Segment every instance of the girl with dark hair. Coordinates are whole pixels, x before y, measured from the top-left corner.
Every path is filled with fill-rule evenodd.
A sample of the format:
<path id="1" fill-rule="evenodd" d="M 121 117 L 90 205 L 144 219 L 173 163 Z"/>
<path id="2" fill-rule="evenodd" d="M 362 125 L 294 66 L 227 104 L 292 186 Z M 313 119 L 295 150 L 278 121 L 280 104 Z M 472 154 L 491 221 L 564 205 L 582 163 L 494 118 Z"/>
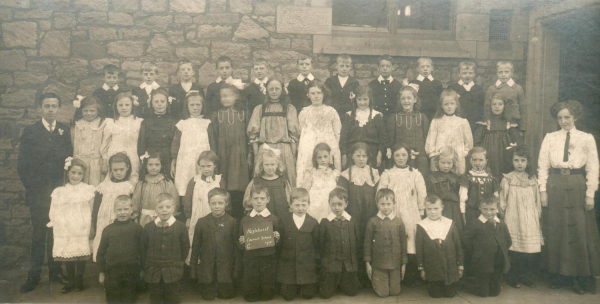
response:
<path id="1" fill-rule="evenodd" d="M 320 143 L 314 148 L 312 160 L 312 167 L 306 170 L 303 175 L 304 179 L 298 181 L 298 187 L 303 188 L 309 191 L 310 201 L 311 203 L 307 212 L 319 222 L 329 214 L 330 210 L 328 199 L 329 192 L 336 188 L 336 182 L 340 172 L 331 168 L 331 148 L 325 143 Z"/>

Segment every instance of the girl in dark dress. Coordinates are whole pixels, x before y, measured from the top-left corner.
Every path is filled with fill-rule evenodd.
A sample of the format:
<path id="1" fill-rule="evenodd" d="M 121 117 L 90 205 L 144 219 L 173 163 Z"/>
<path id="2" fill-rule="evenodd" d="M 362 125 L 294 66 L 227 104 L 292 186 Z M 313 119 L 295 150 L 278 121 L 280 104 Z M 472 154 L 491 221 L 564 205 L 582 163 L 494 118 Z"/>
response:
<path id="1" fill-rule="evenodd" d="M 438 171 L 431 172 L 429 175 L 425 176 L 425 180 L 428 194 L 436 194 L 443 202 L 443 209 L 442 214 L 444 217 L 452 220 L 458 232 L 462 232 L 463 226 L 463 220 L 461 214 L 460 205 L 459 190 L 460 186 L 459 182 L 460 176 L 453 172 L 458 161 L 458 154 L 450 147 L 446 146 L 441 150 L 439 155 L 434 157 L 431 161 L 434 161 Z"/>

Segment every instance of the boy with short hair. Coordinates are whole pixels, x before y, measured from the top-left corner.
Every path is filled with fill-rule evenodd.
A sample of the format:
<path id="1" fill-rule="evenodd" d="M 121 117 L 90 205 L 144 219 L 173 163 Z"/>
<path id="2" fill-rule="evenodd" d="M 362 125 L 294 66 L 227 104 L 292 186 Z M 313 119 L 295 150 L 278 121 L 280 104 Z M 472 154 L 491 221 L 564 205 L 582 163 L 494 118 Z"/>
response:
<path id="1" fill-rule="evenodd" d="M 181 59 L 178 64 L 178 69 L 177 73 L 180 82 L 170 86 L 168 91 L 171 104 L 171 117 L 177 120 L 185 119 L 183 106 L 185 102 L 187 94 L 191 91 L 198 91 L 201 96 L 204 97 L 204 91 L 199 83 L 192 81 L 195 74 L 191 60 L 185 59 Z M 149 111 L 149 114 L 152 115 L 153 111 Z"/>
<path id="2" fill-rule="evenodd" d="M 25 204 L 29 207 L 33 229 L 31 237 L 31 263 L 26 282 L 21 287 L 21 292 L 25 293 L 35 289 L 40 279 L 45 256 L 47 255 L 50 281 L 66 284 L 66 278 L 62 275 L 61 263 L 54 261 L 52 256 L 53 238 L 52 230 L 47 227 L 51 202 L 51 195 L 54 189 L 63 185 L 64 165 L 66 158 L 73 155 L 73 149 L 71 143 L 70 127 L 56 120 L 61 104 L 60 96 L 53 93 L 43 93 L 37 102 L 41 112 L 42 119 L 30 126 L 25 127 L 20 139 L 20 146 L 17 163 L 17 172 L 26 191 Z"/>
<path id="3" fill-rule="evenodd" d="M 227 56 L 220 56 L 216 62 L 216 66 L 219 76 L 216 80 L 207 87 L 206 98 L 206 106 L 205 113 L 208 114 L 215 112 L 221 107 L 220 88 L 226 83 L 234 86 L 240 91 L 244 89 L 244 85 L 239 79 L 235 79 L 232 77 L 233 69 L 233 63 L 231 58 Z"/>
<path id="4" fill-rule="evenodd" d="M 151 107 L 150 98 L 152 92 L 161 86 L 155 81 L 158 73 L 158 69 L 155 63 L 151 62 L 146 62 L 142 64 L 141 70 L 141 74 L 143 78 L 143 81 L 141 85 L 132 89 L 132 94 L 138 98 L 138 106 L 135 107 L 135 116 L 145 118 L 152 113 Z"/>
<path id="5" fill-rule="evenodd" d="M 472 290 L 474 294 L 482 297 L 486 297 L 490 296 L 494 297 L 499 295 L 501 291 L 501 283 L 503 274 L 508 272 L 510 265 L 508 254 L 508 249 L 512 244 L 511 238 L 506 224 L 497 217 L 499 201 L 497 197 L 494 196 L 480 200 L 479 207 L 481 214 L 478 219 L 467 223 L 462 235 L 461 241 L 465 251 L 469 253 L 473 257 L 469 266 L 475 275 L 475 283 Z"/>
<path id="6" fill-rule="evenodd" d="M 421 112 L 424 113 L 431 122 L 435 114 L 443 88 L 442 84 L 440 81 L 433 78 L 432 74 L 434 67 L 432 60 L 428 57 L 422 57 L 417 60 L 418 65 L 417 69 L 419 74 L 416 78 L 410 81 L 410 83 L 415 84 L 419 86 L 418 92 L 418 96 L 421 102 Z"/>
<path id="7" fill-rule="evenodd" d="M 265 101 L 266 95 L 266 84 L 269 80 L 268 76 L 269 70 L 268 63 L 266 59 L 260 58 L 256 58 L 253 62 L 254 81 L 247 86 L 242 94 L 242 100 L 247 104 L 245 104 L 248 115 L 252 114 L 255 107 L 261 104 Z"/>
<path id="8" fill-rule="evenodd" d="M 268 187 L 260 185 L 253 185 L 251 192 L 251 197 L 252 211 L 240 221 L 239 234 L 239 242 L 244 253 L 243 254 L 243 295 L 245 300 L 249 302 L 259 301 L 268 301 L 272 299 L 275 292 L 276 266 L 276 247 L 274 246 L 250 250 L 246 250 L 245 243 L 245 226 L 260 223 L 270 223 L 272 226 L 274 239 L 277 245 L 280 239 L 279 229 L 279 219 L 266 208 L 270 199 Z"/>
<path id="9" fill-rule="evenodd" d="M 290 80 L 287 86 L 288 96 L 292 104 L 296 108 L 298 115 L 303 108 L 311 104 L 309 99 L 307 93 L 308 84 L 315 79 L 312 73 L 312 57 L 303 54 L 299 57 L 297 61 L 297 65 L 299 70 L 299 75 L 294 79 Z"/>
<path id="10" fill-rule="evenodd" d="M 281 293 L 284 299 L 288 301 L 293 300 L 299 288 L 301 296 L 305 299 L 311 299 L 316 292 L 316 283 L 317 279 L 316 262 L 318 256 L 319 234 L 319 223 L 311 216 L 307 214 L 310 204 L 310 199 L 308 191 L 303 188 L 294 188 L 291 192 L 290 206 L 293 212 L 285 214 L 281 219 L 280 232 L 282 238 L 281 247 L 277 268 L 277 280 L 281 285 Z"/>
<path id="11" fill-rule="evenodd" d="M 488 122 L 492 117 L 490 104 L 493 96 L 497 93 L 506 100 L 509 101 L 505 105 L 504 115 L 511 118 L 510 124 L 519 124 L 519 129 L 525 132 L 526 128 L 524 123 L 526 120 L 526 102 L 523 88 L 512 79 L 514 72 L 514 67 L 511 61 L 499 61 L 497 64 L 497 72 L 498 80 L 492 85 L 488 89 L 485 96 L 484 113 L 484 119 Z"/>
<path id="12" fill-rule="evenodd" d="M 330 77 L 325 81 L 325 85 L 331 92 L 331 106 L 337 111 L 340 118 L 343 118 L 346 113 L 352 111 L 353 107 L 352 94 L 353 96 L 359 85 L 358 81 L 353 77 L 349 75 L 352 69 L 352 58 L 347 54 L 339 54 L 336 59 L 336 63 L 337 75 Z"/>
<path id="13" fill-rule="evenodd" d="M 434 194 L 429 194 L 425 200 L 425 209 L 428 217 L 419 222 L 417 226 L 416 239 L 416 249 L 418 265 L 422 279 L 428 282 L 428 292 L 431 297 L 435 298 L 439 298 L 443 297 L 450 298 L 454 297 L 456 293 L 456 284 L 463 274 L 464 268 L 463 253 L 458 230 L 456 226 L 452 220 L 442 216 L 444 207 L 443 202 L 439 197 Z"/>
<path id="14" fill-rule="evenodd" d="M 230 204 L 230 194 L 222 188 L 214 188 L 208 192 L 208 201 L 211 213 L 196 222 L 190 261 L 191 271 L 191 278 L 197 278 L 202 298 L 206 300 L 211 300 L 215 298 L 215 291 L 220 299 L 230 299 L 235 296 L 234 279 L 238 277 L 240 269 L 239 250 L 237 250 L 238 228 L 238 221 L 225 212 Z"/>
<path id="15" fill-rule="evenodd" d="M 367 274 L 371 280 L 375 292 L 381 297 L 395 296 L 399 294 L 401 290 L 401 281 L 404 276 L 407 262 L 408 262 L 407 251 L 407 243 L 405 227 L 403 222 L 394 212 L 394 205 L 396 204 L 394 192 L 386 187 L 378 191 L 376 195 L 377 205 L 379 210 L 376 216 L 371 218 L 367 224 L 364 245 L 364 260 L 366 264 Z"/>
<path id="16" fill-rule="evenodd" d="M 99 282 L 105 286 L 106 298 L 106 303 L 135 303 L 137 296 L 137 289 L 141 266 L 141 254 L 140 243 L 143 230 L 141 226 L 130 219 L 133 212 L 132 201 L 128 195 L 120 195 L 115 199 L 114 206 L 114 212 L 116 216 L 116 220 L 105 228 L 101 233 L 101 239 L 96 258 L 99 270 Z"/>
<path id="17" fill-rule="evenodd" d="M 183 266 L 189 252 L 190 247 L 190 243 L 187 229 L 184 223 L 176 220 L 173 214 L 176 210 L 176 206 L 175 197 L 168 193 L 163 193 L 158 195 L 155 210 L 157 216 L 155 220 L 147 224 L 143 230 L 141 245 L 142 250 L 141 254 L 144 273 L 144 279 L 149 286 L 150 294 L 150 299 L 152 303 L 178 303 L 181 301 L 180 296 L 180 281 L 183 276 Z"/>
<path id="18" fill-rule="evenodd" d="M 463 61 L 459 63 L 459 74 L 460 80 L 456 83 L 450 84 L 448 87 L 460 95 L 459 102 L 461 106 L 461 116 L 469 121 L 472 130 L 474 130 L 477 122 L 481 121 L 483 114 L 484 93 L 482 87 L 474 83 L 474 81 L 476 66 L 475 62 L 471 61 Z"/>
<path id="19" fill-rule="evenodd" d="M 325 299 L 331 298 L 335 293 L 339 286 L 347 296 L 356 296 L 357 292 L 360 287 L 357 273 L 358 269 L 357 249 L 361 244 L 357 244 L 357 240 L 361 239 L 358 223 L 344 210 L 348 205 L 348 194 L 346 190 L 342 188 L 336 188 L 329 193 L 329 203 L 331 211 L 327 217 L 321 220 L 320 227 L 320 239 L 321 263 L 322 271 L 320 285 L 320 296 Z"/>
<path id="20" fill-rule="evenodd" d="M 96 89 L 92 94 L 95 97 L 99 99 L 102 105 L 105 114 L 105 118 L 114 118 L 114 110 L 113 105 L 115 101 L 115 97 L 119 94 L 128 90 L 119 86 L 119 81 L 121 76 L 121 72 L 119 68 L 112 64 L 108 64 L 103 67 L 103 77 L 104 83 L 101 88 Z"/>
<path id="21" fill-rule="evenodd" d="M 378 67 L 379 77 L 373 80 L 368 84 L 371 89 L 373 100 L 370 100 L 372 108 L 382 113 L 385 119 L 391 114 L 396 113 L 397 100 L 398 94 L 402 86 L 402 81 L 395 79 L 391 75 L 394 69 L 393 66 L 393 60 L 391 56 L 387 55 L 383 55 L 378 58 Z"/>

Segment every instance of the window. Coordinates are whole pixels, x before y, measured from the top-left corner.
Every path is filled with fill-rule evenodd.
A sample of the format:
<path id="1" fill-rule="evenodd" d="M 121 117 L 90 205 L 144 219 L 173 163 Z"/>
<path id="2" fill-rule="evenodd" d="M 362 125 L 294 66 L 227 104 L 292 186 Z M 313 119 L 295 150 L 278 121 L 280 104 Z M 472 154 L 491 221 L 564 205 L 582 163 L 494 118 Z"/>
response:
<path id="1" fill-rule="evenodd" d="M 332 0 L 332 22 L 335 30 L 361 31 L 376 31 L 395 35 L 426 34 L 444 34 L 453 33 L 454 21 L 454 0 Z"/>
<path id="2" fill-rule="evenodd" d="M 491 10 L 490 13 L 489 39 L 489 41 L 506 41 L 510 40 L 510 33 L 513 10 Z"/>

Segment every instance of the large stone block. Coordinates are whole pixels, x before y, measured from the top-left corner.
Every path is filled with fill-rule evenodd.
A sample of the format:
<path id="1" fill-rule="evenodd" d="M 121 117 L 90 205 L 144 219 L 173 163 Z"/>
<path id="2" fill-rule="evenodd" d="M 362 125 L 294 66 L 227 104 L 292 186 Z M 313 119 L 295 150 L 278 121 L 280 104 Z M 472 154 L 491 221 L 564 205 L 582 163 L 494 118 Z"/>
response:
<path id="1" fill-rule="evenodd" d="M 129 28 L 122 28 L 124 29 L 119 29 L 118 34 L 120 39 L 145 38 L 151 37 L 150 36 L 151 31 L 147 29 Z"/>
<path id="2" fill-rule="evenodd" d="M 40 72 L 44 73 L 49 74 L 52 72 L 52 61 L 48 60 L 43 60 L 31 61 L 31 60 L 27 62 L 27 70 L 29 71 Z"/>
<path id="3" fill-rule="evenodd" d="M 244 16 L 240 24 L 234 34 L 233 41 L 241 40 L 260 41 L 265 41 L 269 36 L 268 31 L 263 28 L 255 22 L 248 16 Z"/>
<path id="4" fill-rule="evenodd" d="M 99 78 L 92 78 L 82 79 L 79 83 L 79 88 L 76 94 L 84 96 L 88 96 L 92 94 L 94 90 L 102 86 L 103 82 L 104 83 L 102 78 L 98 77 Z"/>
<path id="5" fill-rule="evenodd" d="M 277 31 L 276 30 L 275 25 L 275 17 L 273 16 L 259 16 L 256 20 L 257 22 L 267 30 L 273 32 Z"/>
<path id="6" fill-rule="evenodd" d="M 456 40 L 462 40 L 489 41 L 489 14 L 458 14 L 456 18 Z"/>
<path id="7" fill-rule="evenodd" d="M 58 78 L 66 82 L 71 83 L 76 82 L 79 78 L 87 76 L 88 72 L 88 61 L 84 59 L 75 59 L 74 58 L 67 60 L 59 60 L 55 62 L 55 73 Z"/>
<path id="8" fill-rule="evenodd" d="M 109 17 L 109 24 L 114 25 L 126 26 L 133 25 L 133 17 L 132 15 L 127 13 L 113 12 L 109 12 L 108 19 Z"/>
<path id="9" fill-rule="evenodd" d="M 9 86 L 13 85 L 13 78 L 12 73 L 3 72 L 5 73 L 0 73 L 0 88 L 5 88 Z"/>
<path id="10" fill-rule="evenodd" d="M 173 59 L 175 48 L 171 44 L 167 38 L 162 34 L 156 34 L 151 41 L 149 46 L 146 51 L 148 55 L 151 55 L 157 58 L 169 59 Z"/>
<path id="11" fill-rule="evenodd" d="M 215 42 L 217 41 L 211 43 L 211 47 L 212 59 L 215 60 L 220 56 L 228 56 L 233 60 L 237 62 L 250 60 L 251 56 L 251 50 L 250 46 L 246 44 L 227 42 Z"/>
<path id="12" fill-rule="evenodd" d="M 277 33 L 284 33 L 307 34 L 330 34 L 332 25 L 332 12 L 331 8 L 323 7 L 307 7 L 285 6 L 279 6 L 277 9 Z"/>
<path id="13" fill-rule="evenodd" d="M 0 96 L 1 102 L 2 107 L 16 107 L 23 108 L 35 105 L 36 96 L 37 90 L 20 89 L 14 88 L 9 88 L 5 93 Z"/>
<path id="14" fill-rule="evenodd" d="M 11 10 L 6 8 L 2 8 L 1 10 L 0 8 L 0 21 L 9 21 L 12 19 L 12 15 L 13 15 Z"/>
<path id="15" fill-rule="evenodd" d="M 104 11 L 108 10 L 108 0 L 74 0 L 73 5 L 76 9 L 81 10 L 100 10 Z"/>
<path id="16" fill-rule="evenodd" d="M 271 49 L 272 48 L 290 48 L 290 39 L 288 38 L 277 38 L 271 37 L 269 40 Z"/>
<path id="17" fill-rule="evenodd" d="M 218 72 L 214 63 L 210 62 L 205 62 L 200 68 L 198 72 L 198 81 L 202 86 L 206 88 L 210 83 L 214 82 L 217 77 L 219 76 Z"/>
<path id="18" fill-rule="evenodd" d="M 201 39 L 214 38 L 226 38 L 231 36 L 232 31 L 232 27 L 227 25 L 209 25 L 205 24 L 199 26 L 197 33 L 197 38 Z"/>
<path id="19" fill-rule="evenodd" d="M 292 48 L 295 49 L 304 51 L 308 51 L 312 50 L 312 39 L 300 39 L 294 38 L 292 41 Z"/>
<path id="20" fill-rule="evenodd" d="M 97 11 L 94 11 L 90 12 L 83 12 L 79 13 L 78 18 L 78 20 L 77 18 L 79 24 L 106 24 L 108 21 L 108 14 L 105 12 Z"/>
<path id="21" fill-rule="evenodd" d="M 113 0 L 112 3 L 112 8 L 113 10 L 118 12 L 129 11 L 137 11 L 139 8 L 139 1 L 137 0 Z"/>
<path id="22" fill-rule="evenodd" d="M 236 24 L 240 22 L 239 14 L 235 13 L 234 14 L 228 13 L 221 13 L 217 14 L 213 14 L 199 15 L 193 18 L 193 23 L 198 24 Z"/>
<path id="23" fill-rule="evenodd" d="M 227 0 L 209 0 L 209 8 L 210 12 L 214 13 L 218 13 L 225 12 L 227 7 Z"/>
<path id="24" fill-rule="evenodd" d="M 166 32 L 168 40 L 173 44 L 180 44 L 185 42 L 184 34 L 183 30 L 176 30 L 174 31 L 168 31 Z"/>
<path id="25" fill-rule="evenodd" d="M 14 84 L 20 86 L 36 86 L 44 84 L 48 78 L 48 74 L 37 71 L 27 71 L 25 72 L 15 72 L 14 77 Z"/>
<path id="26" fill-rule="evenodd" d="M 106 57 L 107 53 L 107 46 L 99 42 L 85 41 L 83 42 L 74 42 L 72 46 L 72 57 L 77 58 L 79 57 L 92 59 L 97 58 L 102 58 Z"/>
<path id="27" fill-rule="evenodd" d="M 45 57 L 68 57 L 70 53 L 71 39 L 71 33 L 67 31 L 51 31 L 47 32 L 42 41 L 40 49 L 40 56 Z"/>
<path id="28" fill-rule="evenodd" d="M 119 57 L 128 58 L 138 58 L 143 55 L 144 47 L 144 41 L 116 41 L 108 44 L 107 46 L 108 54 Z"/>
<path id="29" fill-rule="evenodd" d="M 123 62 L 121 66 L 121 69 L 125 71 L 135 71 L 140 72 L 142 64 L 142 62 L 137 60 L 127 60 Z"/>
<path id="30" fill-rule="evenodd" d="M 145 26 L 146 26 L 153 30 L 166 30 L 168 27 L 173 21 L 173 17 L 171 15 L 168 15 L 164 16 L 154 16 L 138 18 L 134 18 L 135 22 L 136 25 Z"/>
<path id="31" fill-rule="evenodd" d="M 26 11 L 16 11 L 14 17 L 16 19 L 47 19 L 51 17 L 52 13 L 52 11 L 48 10 L 28 10 Z"/>
<path id="32" fill-rule="evenodd" d="M 117 29 L 115 28 L 108 28 L 102 27 L 98 28 L 94 27 L 90 27 L 89 32 L 90 40 L 104 41 L 109 40 L 116 40 L 117 38 Z"/>
<path id="33" fill-rule="evenodd" d="M 265 58 L 268 62 L 291 61 L 296 61 L 301 54 L 301 53 L 294 51 L 289 51 L 277 50 L 275 51 L 271 50 L 259 50 L 255 51 L 253 57 L 256 58 Z"/>
<path id="34" fill-rule="evenodd" d="M 0 61 L 0 70 L 9 70 L 13 71 L 20 70 L 26 70 L 26 63 L 27 61 L 25 53 L 23 50 L 0 50 L 0 58 L 3 58 Z"/>
<path id="35" fill-rule="evenodd" d="M 142 10 L 150 12 L 165 12 L 167 8 L 167 1 L 165 0 L 141 0 L 141 6 Z"/>
<path id="36" fill-rule="evenodd" d="M 194 13 L 204 13 L 206 4 L 204 0 L 170 0 L 170 10 L 175 12 Z"/>
<path id="37" fill-rule="evenodd" d="M 178 58 L 186 58 L 193 61 L 199 61 L 203 62 L 209 58 L 209 49 L 206 47 L 179 47 L 177 48 L 176 49 L 176 54 Z"/>
<path id="38" fill-rule="evenodd" d="M 112 64 L 116 66 L 120 66 L 120 62 L 119 59 L 113 58 L 103 58 L 101 59 L 91 60 L 90 64 L 93 70 L 100 71 L 102 70 L 104 66 L 108 64 Z"/>
<path id="39" fill-rule="evenodd" d="M 262 2 L 255 2 L 254 13 L 256 15 L 263 15 L 261 16 L 268 15 L 275 15 L 277 10 L 277 5 L 276 3 Z"/>
<path id="40" fill-rule="evenodd" d="M 0 118 L 17 119 L 22 118 L 25 112 L 25 110 L 23 109 L 14 109 L 0 108 Z"/>
<path id="41" fill-rule="evenodd" d="M 71 5 L 71 0 L 32 0 L 32 7 L 36 7 L 39 8 L 52 10 L 56 11 L 61 10 L 66 10 L 70 9 Z"/>
<path id="42" fill-rule="evenodd" d="M 252 13 L 252 0 L 229 0 L 229 8 L 230 12 L 235 13 L 249 14 Z"/>
<path id="43" fill-rule="evenodd" d="M 8 22 L 2 23 L 2 35 L 5 48 L 6 47 L 22 47 L 35 48 L 37 44 L 37 24 L 34 22 L 20 21 L 18 22 Z"/>
<path id="44" fill-rule="evenodd" d="M 56 81 L 51 81 L 51 83 L 46 86 L 42 92 L 42 93 L 46 93 L 51 92 L 56 94 L 60 97 L 63 102 L 63 109 L 59 113 L 63 119 L 57 118 L 57 120 L 62 121 L 69 121 L 72 119 L 74 112 L 71 101 L 76 97 L 76 89 L 74 85 L 72 85 Z M 79 78 L 84 77 L 88 73 L 80 73 L 78 76 Z"/>
<path id="45" fill-rule="evenodd" d="M 30 6 L 30 0 L 3 0 L 1 5 L 4 6 L 16 8 L 29 8 Z"/>

